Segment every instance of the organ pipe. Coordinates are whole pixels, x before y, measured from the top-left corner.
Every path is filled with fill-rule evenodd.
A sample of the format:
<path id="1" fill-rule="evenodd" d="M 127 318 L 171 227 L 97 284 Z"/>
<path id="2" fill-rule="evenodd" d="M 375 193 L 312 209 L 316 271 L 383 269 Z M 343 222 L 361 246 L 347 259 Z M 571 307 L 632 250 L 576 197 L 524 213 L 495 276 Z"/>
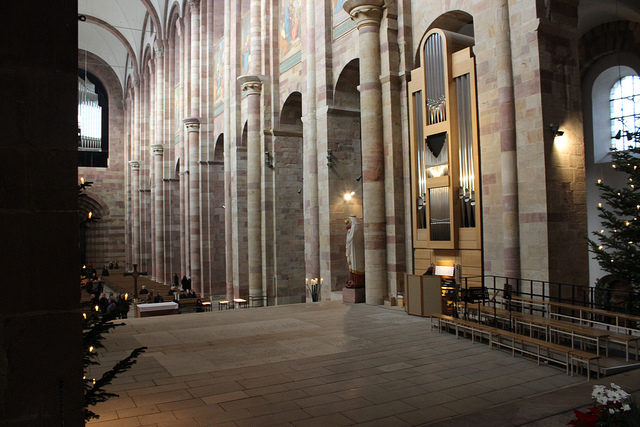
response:
<path id="1" fill-rule="evenodd" d="M 426 91 L 426 103 L 428 114 L 428 125 L 439 123 L 446 120 L 446 106 L 444 64 L 444 58 L 442 38 L 439 33 L 433 33 L 427 40 L 425 44 L 425 69 Z"/>
<path id="2" fill-rule="evenodd" d="M 456 84 L 457 102 L 459 148 L 458 152 L 459 164 L 460 197 L 462 205 L 462 221 L 461 226 L 466 227 L 473 227 L 475 224 L 475 213 L 474 215 L 475 195 L 474 190 L 475 180 L 473 142 L 472 115 L 470 80 L 469 74 L 465 74 L 455 79 Z"/>
<path id="3" fill-rule="evenodd" d="M 102 109 L 99 104 L 98 95 L 95 90 L 95 86 L 86 80 L 79 79 L 78 92 L 78 122 L 81 133 L 81 139 L 79 149 L 84 150 L 97 151 L 101 151 L 102 121 Z"/>

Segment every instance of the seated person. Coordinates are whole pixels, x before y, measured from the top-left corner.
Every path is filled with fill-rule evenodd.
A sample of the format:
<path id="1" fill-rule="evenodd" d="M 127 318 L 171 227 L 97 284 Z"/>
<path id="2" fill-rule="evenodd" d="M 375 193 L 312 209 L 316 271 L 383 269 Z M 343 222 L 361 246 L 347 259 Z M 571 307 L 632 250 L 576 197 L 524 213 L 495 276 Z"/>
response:
<path id="1" fill-rule="evenodd" d="M 106 266 L 104 266 L 101 273 L 101 276 L 108 276 L 109 274 L 109 272 Z"/>
<path id="2" fill-rule="evenodd" d="M 147 289 L 146 290 L 145 285 L 142 285 L 141 289 L 139 293 L 139 295 L 145 295 L 149 293 Z"/>
<path id="3" fill-rule="evenodd" d="M 435 267 L 433 263 L 432 262 L 426 271 L 425 271 L 424 275 L 433 275 L 435 270 Z"/>
<path id="4" fill-rule="evenodd" d="M 105 313 L 108 305 L 109 305 L 109 301 L 107 298 L 105 293 L 102 293 L 101 297 L 99 299 L 99 305 L 98 303 L 101 312 L 104 313 Z"/>
<path id="5" fill-rule="evenodd" d="M 200 298 L 199 297 L 196 301 L 196 312 L 203 312 L 204 310 L 202 302 Z"/>
<path id="6" fill-rule="evenodd" d="M 161 295 L 159 294 L 158 294 L 154 297 L 153 302 L 156 303 L 160 303 L 164 302 L 164 301 Z"/>

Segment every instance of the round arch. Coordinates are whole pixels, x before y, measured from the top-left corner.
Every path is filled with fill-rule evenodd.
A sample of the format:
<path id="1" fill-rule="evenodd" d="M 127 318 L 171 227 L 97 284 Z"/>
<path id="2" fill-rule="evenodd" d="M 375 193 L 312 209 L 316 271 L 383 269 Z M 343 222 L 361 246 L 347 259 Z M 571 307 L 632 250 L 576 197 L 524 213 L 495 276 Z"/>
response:
<path id="1" fill-rule="evenodd" d="M 279 125 L 289 127 L 293 126 L 302 128 L 302 93 L 295 91 L 288 96 L 281 107 Z"/>
<path id="2" fill-rule="evenodd" d="M 475 36 L 473 16 L 467 12 L 462 10 L 452 10 L 442 14 L 432 21 L 432 22 L 419 38 L 416 41 L 416 46 L 414 54 L 414 67 L 418 67 L 420 64 L 420 42 L 429 31 L 436 28 L 469 37 L 474 40 Z"/>
<path id="3" fill-rule="evenodd" d="M 358 88 L 360 83 L 359 66 L 359 58 L 354 58 L 345 65 L 337 78 L 333 96 L 334 98 L 334 105 L 339 108 L 346 108 L 358 110 L 360 109 L 360 96 Z"/>

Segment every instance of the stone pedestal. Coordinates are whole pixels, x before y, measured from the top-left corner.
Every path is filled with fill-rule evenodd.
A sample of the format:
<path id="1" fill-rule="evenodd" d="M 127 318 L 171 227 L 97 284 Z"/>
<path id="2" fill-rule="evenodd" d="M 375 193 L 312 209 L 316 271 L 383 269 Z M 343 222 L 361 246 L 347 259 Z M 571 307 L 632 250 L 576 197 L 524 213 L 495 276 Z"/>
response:
<path id="1" fill-rule="evenodd" d="M 343 290 L 343 303 L 365 303 L 365 288 L 348 288 L 344 287 Z"/>

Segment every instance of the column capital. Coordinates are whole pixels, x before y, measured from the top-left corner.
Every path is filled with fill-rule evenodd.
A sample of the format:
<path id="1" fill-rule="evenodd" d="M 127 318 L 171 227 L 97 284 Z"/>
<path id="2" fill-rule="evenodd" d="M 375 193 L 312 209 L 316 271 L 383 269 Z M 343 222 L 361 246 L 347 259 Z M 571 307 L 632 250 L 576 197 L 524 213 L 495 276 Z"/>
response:
<path id="1" fill-rule="evenodd" d="M 154 144 L 150 146 L 154 155 L 162 155 L 163 153 L 164 148 L 163 144 Z"/>
<path id="2" fill-rule="evenodd" d="M 258 95 L 261 93 L 263 84 L 260 76 L 256 75 L 242 75 L 237 78 L 237 81 L 240 83 L 242 92 L 246 92 L 248 96 L 249 95 Z"/>
<path id="3" fill-rule="evenodd" d="M 350 15 L 351 19 L 355 22 L 358 29 L 359 29 L 365 26 L 379 26 L 382 16 L 382 11 L 384 4 L 384 0 L 346 0 L 342 8 Z"/>
<path id="4" fill-rule="evenodd" d="M 161 41 L 157 40 L 154 44 L 154 48 L 155 58 L 162 58 L 164 54 L 165 48 L 164 43 Z"/>
<path id="5" fill-rule="evenodd" d="M 128 162 L 130 167 L 134 170 L 138 170 L 140 166 L 140 165 L 139 161 L 135 160 L 132 160 Z"/>
<path id="6" fill-rule="evenodd" d="M 192 12 L 195 10 L 196 12 L 199 11 L 200 4 L 200 0 L 188 0 L 189 6 Z"/>
<path id="7" fill-rule="evenodd" d="M 199 118 L 194 117 L 191 117 L 183 119 L 183 122 L 185 126 L 187 132 L 198 132 L 200 128 L 200 122 Z"/>

